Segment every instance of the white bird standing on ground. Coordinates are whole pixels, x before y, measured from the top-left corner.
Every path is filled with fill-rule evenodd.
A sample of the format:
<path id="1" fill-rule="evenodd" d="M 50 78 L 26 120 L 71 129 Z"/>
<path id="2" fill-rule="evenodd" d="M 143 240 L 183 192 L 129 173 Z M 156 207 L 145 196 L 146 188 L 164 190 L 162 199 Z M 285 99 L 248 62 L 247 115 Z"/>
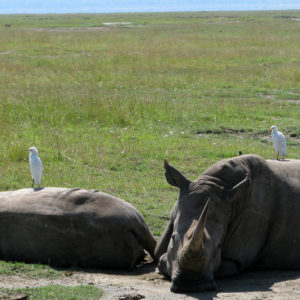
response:
<path id="1" fill-rule="evenodd" d="M 286 154 L 286 141 L 285 136 L 281 133 L 283 132 L 278 131 L 277 127 L 274 124 L 270 129 L 274 147 L 277 153 L 277 161 L 279 157 L 279 153 L 283 158 L 283 161 Z"/>
<path id="2" fill-rule="evenodd" d="M 40 185 L 42 174 L 42 170 L 43 168 L 42 163 L 39 157 L 38 156 L 38 152 L 37 148 L 33 147 L 30 147 L 27 151 L 31 152 L 30 153 L 29 158 L 30 168 L 32 180 L 32 188 L 34 187 L 34 183 L 36 184 L 39 189 Z"/>

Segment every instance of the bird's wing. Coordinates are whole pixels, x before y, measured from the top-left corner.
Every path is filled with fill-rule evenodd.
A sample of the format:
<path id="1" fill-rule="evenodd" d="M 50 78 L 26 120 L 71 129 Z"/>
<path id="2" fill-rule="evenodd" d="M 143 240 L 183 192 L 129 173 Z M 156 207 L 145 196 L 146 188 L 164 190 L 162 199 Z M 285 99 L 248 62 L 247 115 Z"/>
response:
<path id="1" fill-rule="evenodd" d="M 278 134 L 278 139 L 277 143 L 278 147 L 278 151 L 279 151 L 281 155 L 285 156 L 286 152 L 286 140 L 284 135 L 280 132 Z"/>
<path id="2" fill-rule="evenodd" d="M 42 173 L 42 163 L 40 159 L 38 158 L 31 160 L 30 163 L 30 168 L 32 176 L 32 177 L 37 178 L 35 177 L 40 177 Z"/>
<path id="3" fill-rule="evenodd" d="M 43 169 L 43 165 L 41 160 L 40 159 L 39 157 L 38 159 L 40 164 L 41 170 Z"/>

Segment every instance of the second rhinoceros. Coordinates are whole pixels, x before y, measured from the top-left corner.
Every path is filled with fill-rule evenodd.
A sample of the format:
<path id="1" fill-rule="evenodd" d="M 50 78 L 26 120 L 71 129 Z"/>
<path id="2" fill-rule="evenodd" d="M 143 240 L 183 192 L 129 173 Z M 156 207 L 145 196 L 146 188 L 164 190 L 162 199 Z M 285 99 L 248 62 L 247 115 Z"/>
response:
<path id="1" fill-rule="evenodd" d="M 44 263 L 59 267 L 77 266 L 87 268 L 133 268 L 144 254 L 143 249 L 147 250 L 152 256 L 156 243 L 142 215 L 131 205 L 123 200 L 104 193 L 80 189 L 58 188 L 50 187 L 38 190 L 24 189 L 0 193 L 0 259 L 36 263 Z"/>

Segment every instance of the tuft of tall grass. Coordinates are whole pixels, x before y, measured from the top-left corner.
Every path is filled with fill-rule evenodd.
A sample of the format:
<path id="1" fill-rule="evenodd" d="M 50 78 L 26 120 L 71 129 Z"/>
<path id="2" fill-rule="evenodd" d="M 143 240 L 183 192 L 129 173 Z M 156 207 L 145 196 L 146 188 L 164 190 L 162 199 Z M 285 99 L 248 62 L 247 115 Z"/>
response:
<path id="1" fill-rule="evenodd" d="M 41 277 L 51 279 L 56 279 L 62 276 L 63 276 L 63 271 L 59 271 L 45 265 L 35 264 L 30 264 L 19 262 L 8 262 L 0 261 L 0 274 L 3 275 L 8 276 L 17 275 L 24 276 L 28 278 L 36 278 L 36 279 Z"/>
<path id="2" fill-rule="evenodd" d="M 15 289 L 11 290 L 7 289 L 0 289 L 0 294 L 2 299 L 10 299 L 19 295 L 26 295 L 30 299 L 34 300 L 35 299 L 44 299 L 73 300 L 94 300 L 101 298 L 103 294 L 102 290 L 93 286 L 86 286 L 82 285 L 78 286 L 68 286 L 50 285 L 48 286 L 31 288 Z"/>

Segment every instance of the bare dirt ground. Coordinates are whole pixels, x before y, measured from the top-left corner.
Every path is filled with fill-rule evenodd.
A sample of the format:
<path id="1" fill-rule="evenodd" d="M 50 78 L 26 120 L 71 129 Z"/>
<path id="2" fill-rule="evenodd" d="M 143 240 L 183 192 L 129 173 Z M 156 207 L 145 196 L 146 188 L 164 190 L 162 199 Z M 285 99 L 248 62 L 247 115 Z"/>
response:
<path id="1" fill-rule="evenodd" d="M 63 277 L 55 280 L 43 279 L 33 279 L 16 276 L 0 276 L 0 287 L 7 288 L 17 288 L 34 287 L 48 285 L 92 285 L 104 289 L 104 295 L 102 299 L 121 299 L 125 300 L 138 299 L 167 300 L 198 299 L 209 300 L 214 299 L 237 300 L 269 299 L 276 300 L 295 300 L 300 299 L 300 271 L 285 271 L 251 272 L 242 274 L 233 278 L 220 280 L 217 281 L 218 287 L 217 291 L 191 294 L 175 294 L 170 292 L 170 282 L 156 272 L 154 263 L 148 262 L 136 268 L 133 272 L 121 271 L 101 271 L 97 270 L 81 271 L 66 271 Z"/>

